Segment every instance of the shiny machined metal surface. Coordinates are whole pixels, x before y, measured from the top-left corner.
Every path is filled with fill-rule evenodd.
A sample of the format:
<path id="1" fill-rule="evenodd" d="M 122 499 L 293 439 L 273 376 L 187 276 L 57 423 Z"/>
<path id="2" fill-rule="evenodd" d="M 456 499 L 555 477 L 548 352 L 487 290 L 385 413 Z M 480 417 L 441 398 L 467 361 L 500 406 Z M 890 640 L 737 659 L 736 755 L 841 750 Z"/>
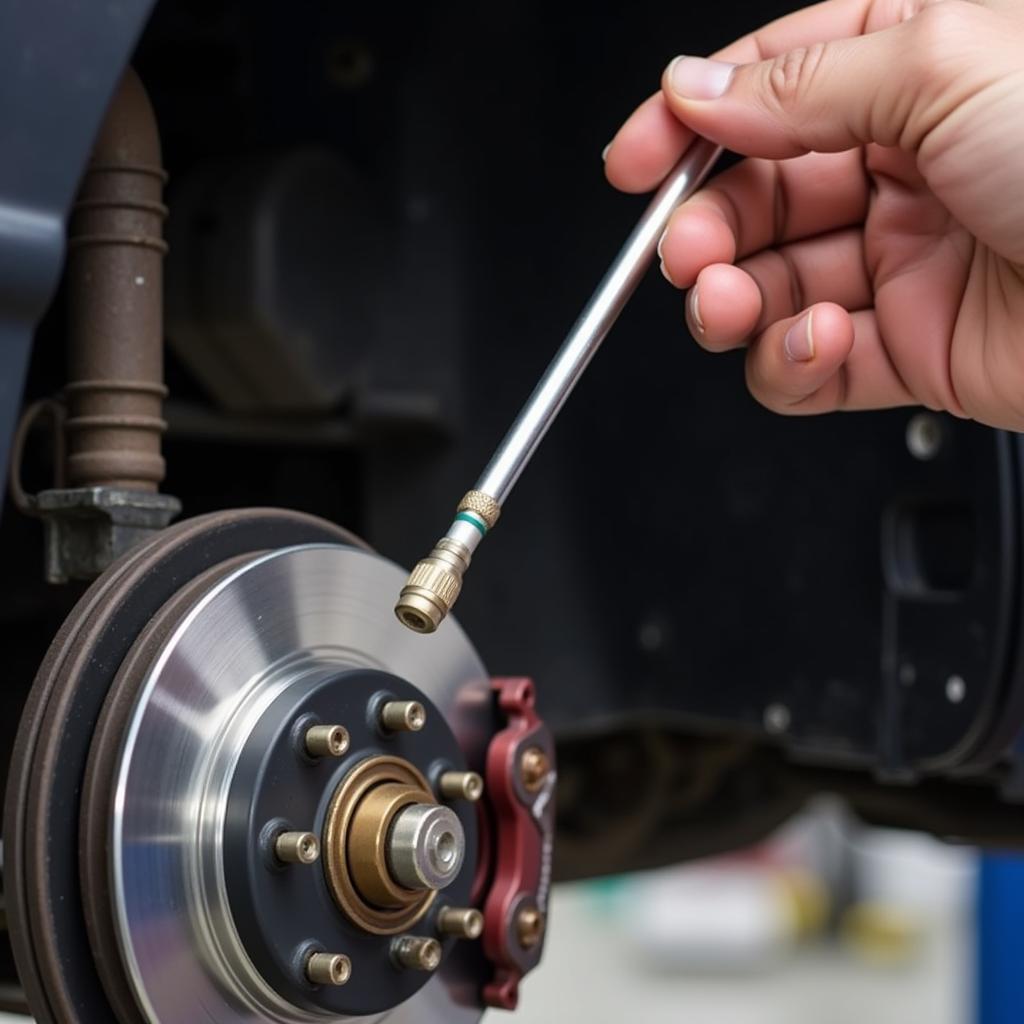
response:
<path id="1" fill-rule="evenodd" d="M 615 258 L 538 384 L 474 486 L 474 490 L 492 497 L 501 507 L 582 374 L 649 268 L 661 237 L 674 210 L 699 187 L 722 153 L 721 147 L 698 137 L 664 181 Z"/>
<path id="2" fill-rule="evenodd" d="M 482 664 L 458 626 L 425 642 L 398 624 L 389 611 L 395 587 L 401 583 L 402 571 L 371 553 L 338 546 L 291 548 L 255 559 L 214 586 L 173 631 L 149 671 L 132 716 L 118 767 L 111 839 L 114 901 L 122 958 L 141 1008 L 152 1024 L 193 1024 L 198 1020 L 237 1024 L 271 1021 L 294 1024 L 326 1018 L 286 1002 L 261 979 L 245 952 L 230 915 L 220 854 L 226 799 L 232 772 L 246 737 L 265 709 L 287 690 L 344 667 L 375 667 L 407 679 L 428 695 L 450 722 L 470 760 L 480 759 L 487 741 L 488 678 Z M 472 982 L 460 976 L 458 959 L 450 958 L 422 991 L 397 1009 L 364 1019 L 399 1024 L 476 1024 L 482 1013 L 452 995 Z"/>
<path id="3" fill-rule="evenodd" d="M 460 821 L 450 808 L 438 805 L 414 804 L 398 812 L 391 827 L 387 852 L 389 867 L 396 881 L 407 888 L 415 890 L 442 890 L 456 878 L 465 858 L 465 834 Z"/>

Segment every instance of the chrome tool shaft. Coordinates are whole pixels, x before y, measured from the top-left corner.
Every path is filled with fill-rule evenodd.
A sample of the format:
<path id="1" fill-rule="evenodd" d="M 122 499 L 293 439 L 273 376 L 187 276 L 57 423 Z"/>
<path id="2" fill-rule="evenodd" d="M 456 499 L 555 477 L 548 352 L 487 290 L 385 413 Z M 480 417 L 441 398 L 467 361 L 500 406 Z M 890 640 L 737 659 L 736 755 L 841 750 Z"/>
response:
<path id="1" fill-rule="evenodd" d="M 400 621 L 415 632 L 430 633 L 438 627 L 456 601 L 474 550 L 498 520 L 503 504 L 581 376 L 648 269 L 673 210 L 700 187 L 722 152 L 720 146 L 698 138 L 668 175 L 633 230 L 474 487 L 463 497 L 451 526 L 426 559 L 417 564 L 402 591 L 395 610 Z"/>

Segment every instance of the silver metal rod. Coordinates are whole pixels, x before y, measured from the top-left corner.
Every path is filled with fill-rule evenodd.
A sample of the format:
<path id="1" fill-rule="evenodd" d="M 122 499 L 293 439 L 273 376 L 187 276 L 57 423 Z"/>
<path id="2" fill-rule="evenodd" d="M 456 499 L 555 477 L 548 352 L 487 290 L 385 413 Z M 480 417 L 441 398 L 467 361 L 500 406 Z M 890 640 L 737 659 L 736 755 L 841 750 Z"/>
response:
<path id="1" fill-rule="evenodd" d="M 648 269 L 674 209 L 699 188 L 721 155 L 722 148 L 699 137 L 667 176 L 630 235 L 474 487 L 461 501 L 454 521 L 428 557 L 417 564 L 402 591 L 395 609 L 398 619 L 415 632 L 431 633 L 439 626 L 456 601 L 474 551 L 499 518 L 503 504 L 581 376 Z"/>
<path id="2" fill-rule="evenodd" d="M 476 484 L 474 489 L 494 498 L 499 506 L 503 504 L 578 381 L 647 271 L 672 212 L 699 187 L 721 154 L 721 148 L 703 139 L 697 139 L 663 183 L 633 230 Z"/>

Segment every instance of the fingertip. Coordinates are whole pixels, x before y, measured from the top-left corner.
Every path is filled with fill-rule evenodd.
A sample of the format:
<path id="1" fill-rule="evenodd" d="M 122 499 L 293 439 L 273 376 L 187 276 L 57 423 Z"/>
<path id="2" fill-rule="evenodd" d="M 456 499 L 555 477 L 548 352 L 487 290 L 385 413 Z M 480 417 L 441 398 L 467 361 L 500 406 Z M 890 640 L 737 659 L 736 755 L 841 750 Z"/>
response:
<path id="1" fill-rule="evenodd" d="M 717 264 L 703 268 L 687 297 L 687 324 L 694 338 L 706 350 L 720 352 L 742 346 L 750 335 L 761 315 L 762 297 L 756 282 L 745 272 L 729 264 Z"/>
<path id="2" fill-rule="evenodd" d="M 752 394 L 769 409 L 785 413 L 809 411 L 821 412 L 837 408 L 842 399 L 842 389 L 836 385 L 837 375 L 851 353 L 854 340 L 854 325 L 849 312 L 835 303 L 818 303 L 796 315 L 774 323 L 765 330 L 751 347 L 747 365 L 747 382 Z M 814 397 L 825 388 L 828 392 L 828 401 L 817 401 Z"/>
<path id="3" fill-rule="evenodd" d="M 614 187 L 629 193 L 644 193 L 656 188 L 679 159 L 693 137 L 692 133 L 673 116 L 662 94 L 658 93 L 648 99 L 636 109 L 619 130 L 605 152 L 605 173 L 608 180 Z"/>
<path id="4" fill-rule="evenodd" d="M 713 264 L 733 262 L 736 255 L 736 243 L 732 232 L 719 213 L 712 208 L 695 202 L 682 205 L 673 215 L 659 245 L 659 255 L 671 280 L 679 287 L 690 287 L 704 268 Z"/>
<path id="5" fill-rule="evenodd" d="M 807 330 L 811 351 L 811 358 L 822 360 L 821 365 L 832 364 L 834 370 L 845 360 L 851 351 L 854 339 L 854 326 L 850 313 L 843 307 L 833 302 L 820 302 L 809 308 L 807 312 Z"/>

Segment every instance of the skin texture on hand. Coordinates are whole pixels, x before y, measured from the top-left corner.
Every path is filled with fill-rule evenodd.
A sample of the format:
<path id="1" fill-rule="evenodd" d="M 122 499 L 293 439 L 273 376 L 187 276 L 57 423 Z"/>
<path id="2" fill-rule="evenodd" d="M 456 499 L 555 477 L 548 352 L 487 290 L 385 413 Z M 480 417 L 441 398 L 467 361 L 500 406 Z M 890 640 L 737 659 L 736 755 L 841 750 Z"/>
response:
<path id="1" fill-rule="evenodd" d="M 697 342 L 713 352 L 746 346 L 747 385 L 758 400 L 778 413 L 801 414 L 919 404 L 1008 429 L 1024 430 L 1024 0 L 829 0 L 781 19 L 731 44 L 711 60 L 681 56 L 665 70 L 661 90 L 640 106 L 617 133 L 605 156 L 610 183 L 628 192 L 648 191 L 661 180 L 697 132 L 748 158 L 715 178 L 675 213 L 659 247 L 664 275 L 678 288 L 687 289 L 686 320 Z"/>

